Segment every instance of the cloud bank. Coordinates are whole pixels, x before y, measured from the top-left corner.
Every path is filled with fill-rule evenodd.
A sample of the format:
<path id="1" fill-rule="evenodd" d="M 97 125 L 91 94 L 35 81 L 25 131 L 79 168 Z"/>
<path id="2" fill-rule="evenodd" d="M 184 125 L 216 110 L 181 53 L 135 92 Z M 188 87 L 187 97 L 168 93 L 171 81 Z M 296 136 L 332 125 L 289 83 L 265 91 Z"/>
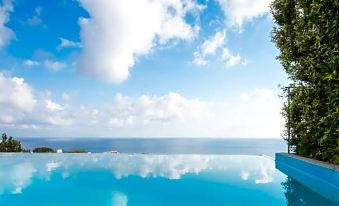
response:
<path id="1" fill-rule="evenodd" d="M 281 104 L 276 93 L 272 89 L 255 88 L 251 91 L 245 91 L 236 96 L 215 101 L 209 101 L 187 97 L 179 93 L 171 92 L 161 95 L 142 95 L 135 97 L 118 93 L 113 96 L 111 101 L 104 102 L 101 106 L 91 106 L 71 104 L 69 95 L 65 93 L 60 94 L 60 99 L 64 99 L 63 103 L 54 101 L 51 93 L 34 90 L 23 78 L 15 77 L 8 77 L 0 73 L 0 91 L 5 91 L 0 93 L 0 109 L 3 113 L 0 117 L 0 127 L 9 132 L 14 130 L 17 135 L 32 133 L 42 136 L 53 134 L 60 136 L 157 136 L 183 137 L 188 136 L 207 137 L 211 136 L 218 137 L 277 137 L 281 134 L 283 122 L 280 112 Z"/>

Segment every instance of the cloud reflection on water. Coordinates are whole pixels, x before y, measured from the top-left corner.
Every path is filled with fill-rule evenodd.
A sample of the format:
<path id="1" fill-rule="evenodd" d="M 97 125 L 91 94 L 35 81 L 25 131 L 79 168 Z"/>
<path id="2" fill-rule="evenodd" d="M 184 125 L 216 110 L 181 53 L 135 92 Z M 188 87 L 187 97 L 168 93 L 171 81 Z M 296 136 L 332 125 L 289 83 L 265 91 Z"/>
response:
<path id="1" fill-rule="evenodd" d="M 264 157 L 252 156 L 224 155 L 137 155 L 121 154 L 117 155 L 105 154 L 79 154 L 75 155 L 69 154 L 0 154 L 0 194 L 7 193 L 20 193 L 31 184 L 34 178 L 49 181 L 52 173 L 56 172 L 60 172 L 63 178 L 67 178 L 80 172 L 95 170 L 101 170 L 108 171 L 113 174 L 114 178 L 121 179 L 130 176 L 138 176 L 142 178 L 156 178 L 158 177 L 170 179 L 180 179 L 187 174 L 200 174 L 201 172 L 216 171 L 225 172 L 225 175 L 235 174 L 239 174 L 239 179 L 235 181 L 249 181 L 249 183 L 262 184 L 273 182 L 276 171 L 274 165 L 274 161 Z"/>

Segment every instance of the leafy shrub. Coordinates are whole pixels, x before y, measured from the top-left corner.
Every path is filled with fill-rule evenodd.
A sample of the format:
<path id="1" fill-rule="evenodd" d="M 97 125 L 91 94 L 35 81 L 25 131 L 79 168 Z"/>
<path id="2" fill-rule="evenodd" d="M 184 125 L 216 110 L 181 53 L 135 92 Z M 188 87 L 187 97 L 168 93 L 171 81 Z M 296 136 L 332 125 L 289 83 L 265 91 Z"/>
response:
<path id="1" fill-rule="evenodd" d="M 288 141 L 290 145 L 294 147 L 297 154 L 308 157 L 337 164 L 339 164 L 339 65 L 339 1 L 327 0 L 316 1 L 310 0 L 274 0 L 271 5 L 271 11 L 276 24 L 272 33 L 272 39 L 280 50 L 280 54 L 277 58 L 281 63 L 288 76 L 291 81 L 289 94 L 285 88 L 282 96 L 288 100 L 284 104 L 282 113 L 286 120 L 286 129 L 283 135 L 286 140 L 289 132 L 291 137 Z"/>
<path id="2" fill-rule="evenodd" d="M 32 152 L 37 153 L 55 153 L 55 150 L 47 147 L 39 147 L 32 150 L 34 151 Z"/>
<path id="3" fill-rule="evenodd" d="M 8 137 L 6 133 L 3 133 L 2 135 L 2 139 L 0 143 L 0 152 L 22 152 L 24 151 L 21 145 L 20 141 L 13 139 L 13 137 Z"/>

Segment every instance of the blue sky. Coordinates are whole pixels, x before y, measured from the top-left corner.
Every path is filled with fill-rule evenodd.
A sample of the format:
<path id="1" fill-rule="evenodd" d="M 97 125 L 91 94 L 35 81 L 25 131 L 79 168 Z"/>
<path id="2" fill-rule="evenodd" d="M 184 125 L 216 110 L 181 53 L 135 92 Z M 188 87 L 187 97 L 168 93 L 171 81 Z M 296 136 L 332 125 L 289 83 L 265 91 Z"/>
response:
<path id="1" fill-rule="evenodd" d="M 3 114 L 0 118 L 0 130 L 19 136 L 93 136 L 112 137 L 116 136 L 167 137 L 280 137 L 283 125 L 283 121 L 280 115 L 281 102 L 278 97 L 280 91 L 277 84 L 285 84 L 286 77 L 276 58 L 278 51 L 270 40 L 273 21 L 269 13 L 269 0 L 214 0 L 204 1 L 182 0 L 164 0 L 158 1 L 140 0 L 112 1 L 106 0 L 52 1 L 2 0 L 0 10 L 0 109 Z"/>

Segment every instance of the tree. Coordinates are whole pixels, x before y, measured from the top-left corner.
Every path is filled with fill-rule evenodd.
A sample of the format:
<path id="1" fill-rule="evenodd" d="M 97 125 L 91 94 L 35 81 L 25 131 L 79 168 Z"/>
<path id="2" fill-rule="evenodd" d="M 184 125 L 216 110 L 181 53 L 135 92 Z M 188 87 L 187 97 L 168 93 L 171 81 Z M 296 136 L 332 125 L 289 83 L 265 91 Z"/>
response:
<path id="1" fill-rule="evenodd" d="M 271 11 L 276 24 L 273 29 L 272 36 L 272 40 L 280 50 L 280 54 L 277 58 L 281 63 L 288 76 L 291 81 L 289 94 L 285 88 L 282 96 L 289 100 L 284 104 L 282 113 L 286 120 L 286 129 L 283 135 L 285 139 L 290 131 L 289 145 L 295 146 L 295 152 L 300 155 L 337 164 L 339 164 L 339 63 L 339 1 L 331 0 L 274 0 L 271 5 Z"/>
<path id="2" fill-rule="evenodd" d="M 37 153 L 55 153 L 55 150 L 47 147 L 39 147 L 32 150 L 34 151 L 32 152 Z"/>
<path id="3" fill-rule="evenodd" d="M 2 141 L 0 143 L 0 152 L 22 152 L 24 151 L 21 145 L 20 141 L 16 140 L 14 140 L 12 136 L 8 137 L 6 133 L 2 134 Z"/>

